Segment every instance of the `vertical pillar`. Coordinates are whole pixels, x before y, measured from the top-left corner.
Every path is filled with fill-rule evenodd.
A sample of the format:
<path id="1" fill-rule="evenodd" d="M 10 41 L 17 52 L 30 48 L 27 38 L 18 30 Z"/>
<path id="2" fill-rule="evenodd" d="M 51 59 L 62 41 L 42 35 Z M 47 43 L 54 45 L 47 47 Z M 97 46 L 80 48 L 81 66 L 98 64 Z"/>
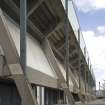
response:
<path id="1" fill-rule="evenodd" d="M 88 70 L 86 68 L 86 91 L 88 94 Z"/>
<path id="2" fill-rule="evenodd" d="M 92 94 L 92 88 L 91 83 L 92 85 L 91 73 L 90 76 L 90 94 Z"/>
<path id="3" fill-rule="evenodd" d="M 38 105 L 40 105 L 40 86 L 37 86 L 37 99 Z"/>
<path id="4" fill-rule="evenodd" d="M 89 91 L 89 69 L 88 72 L 88 79 L 87 77 L 88 81 L 88 93 Z M 88 67 L 89 65 L 89 57 L 88 59 Z"/>
<path id="5" fill-rule="evenodd" d="M 5 63 L 5 59 L 4 56 L 5 58 L 4 52 L 2 46 L 0 46 L 0 76 L 3 76 L 4 75 L 3 72 L 4 69 L 3 68 Z"/>
<path id="6" fill-rule="evenodd" d="M 40 94 L 39 92 L 40 98 L 40 105 L 42 105 L 42 87 L 40 85 L 39 89 L 40 87 Z"/>
<path id="7" fill-rule="evenodd" d="M 25 72 L 26 68 L 26 40 L 27 26 L 27 17 L 26 12 L 27 14 L 27 0 L 20 0 L 20 61 L 24 74 L 26 74 L 26 70 Z"/>
<path id="8" fill-rule="evenodd" d="M 100 81 L 99 83 L 99 96 L 100 94 Z"/>
<path id="9" fill-rule="evenodd" d="M 65 58 L 65 62 L 66 76 L 66 81 L 69 88 L 69 39 L 68 26 L 69 25 L 68 22 L 68 0 L 66 0 L 65 3 L 65 9 L 66 13 L 65 20 L 65 44 L 66 42 L 65 46 L 66 48 L 65 55 L 66 53 Z"/>
<path id="10" fill-rule="evenodd" d="M 90 94 L 90 74 L 88 70 L 88 91 Z"/>
<path id="11" fill-rule="evenodd" d="M 78 63 L 79 75 L 79 87 L 81 93 L 81 61 L 80 48 L 80 30 L 78 28 L 78 45 L 79 43 L 78 52 Z"/>
<path id="12" fill-rule="evenodd" d="M 86 68 L 87 65 L 85 63 L 85 70 L 84 68 L 85 72 L 85 94 L 86 92 L 86 85 L 87 81 L 86 76 L 87 66 Z M 86 47 L 84 47 L 84 53 L 86 59 Z"/>
<path id="13" fill-rule="evenodd" d="M 45 94 L 44 96 L 45 93 L 45 90 L 44 89 L 46 88 L 42 87 L 42 105 L 44 105 L 44 100 L 45 102 L 44 98 Z"/>

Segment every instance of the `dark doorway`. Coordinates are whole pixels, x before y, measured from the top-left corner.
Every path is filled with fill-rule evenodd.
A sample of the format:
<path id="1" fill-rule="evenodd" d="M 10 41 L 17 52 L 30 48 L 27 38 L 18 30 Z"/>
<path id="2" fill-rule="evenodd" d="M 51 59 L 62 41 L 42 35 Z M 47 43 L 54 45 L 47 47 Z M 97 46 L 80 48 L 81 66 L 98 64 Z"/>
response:
<path id="1" fill-rule="evenodd" d="M 15 85 L 13 84 L 0 83 L 0 105 L 21 105 L 21 99 L 19 95 Z"/>

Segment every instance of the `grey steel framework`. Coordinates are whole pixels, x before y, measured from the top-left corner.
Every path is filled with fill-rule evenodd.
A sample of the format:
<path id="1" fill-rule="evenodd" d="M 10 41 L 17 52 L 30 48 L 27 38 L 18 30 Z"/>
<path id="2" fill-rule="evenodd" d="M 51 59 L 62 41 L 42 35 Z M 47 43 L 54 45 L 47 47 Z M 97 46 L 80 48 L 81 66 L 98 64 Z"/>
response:
<path id="1" fill-rule="evenodd" d="M 20 61 L 24 71 L 23 71 L 25 75 L 26 73 L 25 74 L 26 66 L 26 40 L 27 26 L 27 0 L 21 0 L 20 3 Z"/>
<path id="2" fill-rule="evenodd" d="M 66 75 L 66 79 L 68 87 L 69 87 L 69 39 L 68 26 L 68 0 L 66 0 L 65 5 L 65 9 L 66 7 L 65 12 L 66 10 L 65 23 L 65 41 L 66 45 L 65 43 L 66 50 L 65 55 L 65 61 Z"/>

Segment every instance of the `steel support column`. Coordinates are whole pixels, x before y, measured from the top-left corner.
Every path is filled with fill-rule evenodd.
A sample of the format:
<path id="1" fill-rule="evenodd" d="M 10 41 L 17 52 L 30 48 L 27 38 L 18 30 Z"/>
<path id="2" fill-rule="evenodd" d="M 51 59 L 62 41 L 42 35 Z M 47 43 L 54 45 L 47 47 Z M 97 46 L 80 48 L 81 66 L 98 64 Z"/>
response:
<path id="1" fill-rule="evenodd" d="M 66 13 L 65 20 L 65 49 L 66 47 L 65 56 L 65 62 L 66 76 L 66 81 L 69 88 L 69 39 L 68 26 L 69 25 L 68 22 L 68 0 L 65 0 L 65 9 Z"/>
<path id="2" fill-rule="evenodd" d="M 88 77 L 89 81 L 88 79 L 89 89 L 89 94 L 90 92 L 90 73 L 89 73 Z"/>
<path id="3" fill-rule="evenodd" d="M 87 77 L 88 81 L 88 93 L 89 91 L 89 69 L 88 72 L 88 79 Z M 88 60 L 88 67 L 90 65 L 89 62 L 89 57 Z"/>
<path id="4" fill-rule="evenodd" d="M 78 62 L 79 74 L 79 87 L 81 93 L 81 61 L 80 48 L 80 30 L 78 28 L 78 45 L 79 43 L 78 52 Z"/>
<path id="5" fill-rule="evenodd" d="M 89 80 L 90 84 L 89 82 L 90 90 L 89 89 L 90 93 L 91 95 L 91 64 L 90 67 L 90 75 Z"/>
<path id="6" fill-rule="evenodd" d="M 84 68 L 85 72 L 85 94 L 87 92 L 86 89 L 87 89 L 86 85 L 87 81 L 86 74 L 87 69 L 87 65 L 85 63 L 85 70 Z M 84 55 L 86 59 L 86 47 L 84 47 Z"/>
<path id="7" fill-rule="evenodd" d="M 27 26 L 27 0 L 20 0 L 20 60 L 21 64 L 24 74 L 26 74 L 26 40 Z"/>

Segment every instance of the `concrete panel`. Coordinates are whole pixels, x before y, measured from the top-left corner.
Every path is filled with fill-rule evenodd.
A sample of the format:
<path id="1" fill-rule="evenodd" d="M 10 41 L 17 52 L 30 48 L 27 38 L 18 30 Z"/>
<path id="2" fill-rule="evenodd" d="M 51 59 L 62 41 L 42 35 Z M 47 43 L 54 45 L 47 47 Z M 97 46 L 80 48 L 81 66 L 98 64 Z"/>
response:
<path id="1" fill-rule="evenodd" d="M 24 102 L 24 105 L 29 105 L 29 104 L 33 105 L 37 105 L 37 103 L 33 96 L 31 86 L 26 77 L 24 77 L 24 74 L 23 74 L 21 66 L 19 62 L 19 57 L 15 46 L 12 39 L 11 38 L 10 32 L 9 32 L 7 24 L 4 16 L 1 10 L 0 11 L 0 27 L 1 25 L 0 32 L 0 43 L 3 49 L 5 56 L 6 62 L 8 66 L 9 70 L 10 73 L 13 78 L 14 81 L 16 85 L 20 95 L 22 99 L 22 102 Z M 21 73 L 19 74 L 16 73 Z"/>
<path id="2" fill-rule="evenodd" d="M 62 65 L 58 60 L 57 62 L 59 67 L 65 79 L 66 82 L 66 73 L 63 66 Z M 70 91 L 73 91 L 73 87 L 74 85 L 72 81 L 70 75 L 69 77 L 69 81 Z"/>
<path id="3" fill-rule="evenodd" d="M 37 70 L 35 70 L 31 68 L 27 67 L 27 70 L 26 71 L 28 80 L 33 84 L 35 84 L 45 86 L 54 88 L 58 88 L 57 81 L 58 80 L 48 75 Z"/>
<path id="4" fill-rule="evenodd" d="M 28 66 L 35 69 L 39 70 L 39 71 L 44 73 L 52 77 L 56 78 L 56 74 L 55 73 L 51 68 L 42 49 L 41 46 L 31 35 L 27 34 L 27 66 Z M 20 30 L 18 26 L 18 25 L 15 24 L 9 17 L 5 16 L 8 28 L 12 37 L 16 47 L 19 55 L 20 55 Z"/>

